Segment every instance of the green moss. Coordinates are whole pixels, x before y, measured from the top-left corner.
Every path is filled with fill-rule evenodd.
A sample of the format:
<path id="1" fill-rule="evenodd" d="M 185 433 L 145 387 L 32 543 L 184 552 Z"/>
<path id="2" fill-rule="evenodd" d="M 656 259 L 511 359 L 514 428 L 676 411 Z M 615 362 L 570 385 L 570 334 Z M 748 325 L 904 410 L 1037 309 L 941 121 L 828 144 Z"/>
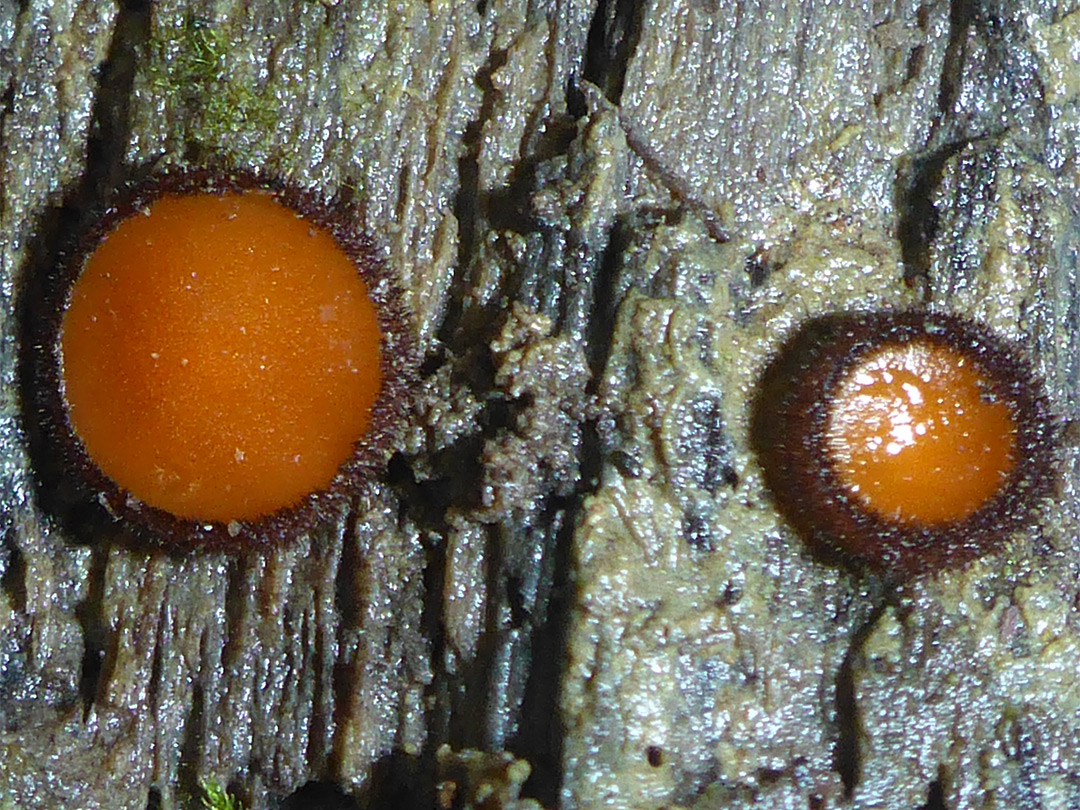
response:
<path id="1" fill-rule="evenodd" d="M 203 792 L 202 805 L 209 810 L 243 810 L 243 805 L 233 796 L 229 794 L 223 786 L 215 781 L 207 779 L 200 782 L 200 786 Z"/>
<path id="2" fill-rule="evenodd" d="M 230 57 L 231 49 L 228 35 L 225 31 L 204 20 L 189 17 L 182 25 L 157 30 L 152 40 L 151 64 L 148 83 L 152 93 L 179 109 L 185 126 L 184 140 L 189 143 L 208 146 L 219 153 L 230 144 L 240 145 L 249 134 L 259 137 L 272 130 L 276 123 L 275 105 L 270 93 L 260 90 L 237 70 L 238 65 Z"/>

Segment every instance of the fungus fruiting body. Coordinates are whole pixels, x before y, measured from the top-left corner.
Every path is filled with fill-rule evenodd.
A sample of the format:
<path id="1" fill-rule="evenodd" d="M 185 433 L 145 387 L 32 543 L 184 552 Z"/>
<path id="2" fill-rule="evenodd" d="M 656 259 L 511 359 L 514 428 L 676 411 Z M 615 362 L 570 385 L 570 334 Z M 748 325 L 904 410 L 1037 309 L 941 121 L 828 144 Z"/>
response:
<path id="1" fill-rule="evenodd" d="M 383 458 L 402 384 L 405 341 L 384 274 L 349 207 L 327 207 L 308 194 L 263 183 L 251 175 L 166 174 L 140 186 L 93 227 L 62 268 L 51 294 L 58 312 L 49 316 L 38 362 L 31 365 L 51 452 L 63 456 L 62 474 L 76 478 L 76 487 L 131 523 L 140 536 L 182 546 L 263 543 L 291 534 L 346 493 Z"/>
<path id="2" fill-rule="evenodd" d="M 1042 387 L 1020 352 L 977 324 L 955 317 L 913 313 L 829 315 L 808 322 L 788 341 L 764 372 L 753 419 L 752 438 L 768 485 L 783 515 L 820 552 L 866 563 L 897 579 L 935 567 L 960 563 L 990 550 L 1030 519 L 1049 484 L 1054 431 Z"/>

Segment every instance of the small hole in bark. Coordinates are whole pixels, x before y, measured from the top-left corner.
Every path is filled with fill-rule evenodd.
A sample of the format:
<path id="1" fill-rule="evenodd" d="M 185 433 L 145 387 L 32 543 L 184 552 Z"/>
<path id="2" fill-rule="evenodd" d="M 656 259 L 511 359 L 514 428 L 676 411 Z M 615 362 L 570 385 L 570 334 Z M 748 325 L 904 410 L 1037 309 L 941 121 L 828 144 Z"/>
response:
<path id="1" fill-rule="evenodd" d="M 733 489 L 737 488 L 740 482 L 740 477 L 733 467 L 729 465 L 724 465 L 721 470 L 721 478 L 724 484 Z"/>
<path id="2" fill-rule="evenodd" d="M 425 379 L 434 375 L 445 362 L 445 352 L 441 350 L 429 352 L 424 358 L 419 368 L 419 376 Z"/>
<path id="3" fill-rule="evenodd" d="M 657 768 L 663 766 L 663 752 L 661 748 L 657 746 L 649 746 L 646 752 L 648 764 L 652 767 Z"/>
<path id="4" fill-rule="evenodd" d="M 758 252 L 747 258 L 744 268 L 750 282 L 751 288 L 758 288 L 763 286 L 770 273 L 771 269 L 768 263 L 762 254 Z"/>
<path id="5" fill-rule="evenodd" d="M 717 602 L 719 606 L 729 607 L 735 605 L 741 600 L 743 593 L 742 588 L 734 582 L 729 581 L 725 586 L 724 590 Z"/>

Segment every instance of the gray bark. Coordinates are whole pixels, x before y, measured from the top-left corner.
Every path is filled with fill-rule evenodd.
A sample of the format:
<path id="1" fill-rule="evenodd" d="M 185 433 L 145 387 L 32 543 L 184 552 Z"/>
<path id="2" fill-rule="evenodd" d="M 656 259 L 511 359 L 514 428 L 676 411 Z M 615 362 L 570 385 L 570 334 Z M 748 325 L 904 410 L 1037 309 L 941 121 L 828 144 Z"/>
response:
<path id="1" fill-rule="evenodd" d="M 1071 419 L 1078 387 L 1077 182 L 1080 12 L 1055 2 L 637 2 L 377 4 L 297 1 L 96 4 L 0 0 L 0 476 L 0 808 L 193 807 L 205 778 L 227 785 L 251 808 L 280 807 L 310 780 L 333 784 L 365 805 L 482 804 L 489 783 L 500 806 L 514 806 L 526 773 L 519 762 L 443 748 L 509 751 L 533 766 L 528 791 L 550 807 L 1051 808 L 1080 803 L 1075 452 L 1063 449 L 1060 493 L 1031 532 L 962 570 L 929 573 L 899 590 L 814 560 L 774 511 L 748 443 L 748 416 L 761 366 L 799 321 L 824 311 L 928 306 L 980 319 L 1031 353 L 1060 416 Z M 55 263 L 61 241 L 134 170 L 225 163 L 360 201 L 378 249 L 399 279 L 425 364 L 413 414 L 388 471 L 336 519 L 268 554 L 168 556 L 115 543 L 118 526 L 84 543 L 43 509 L 20 396 L 20 296 Z"/>

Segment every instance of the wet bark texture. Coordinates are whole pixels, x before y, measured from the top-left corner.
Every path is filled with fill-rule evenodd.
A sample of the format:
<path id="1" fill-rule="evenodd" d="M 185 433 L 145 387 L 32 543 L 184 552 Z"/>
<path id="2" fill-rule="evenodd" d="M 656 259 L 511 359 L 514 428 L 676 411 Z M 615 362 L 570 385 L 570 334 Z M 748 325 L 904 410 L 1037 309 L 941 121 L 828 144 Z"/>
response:
<path id="1" fill-rule="evenodd" d="M 962 571 L 932 572 L 899 590 L 814 560 L 776 515 L 749 447 L 747 425 L 758 372 L 780 342 L 804 317 L 837 309 L 928 306 L 980 319 L 1030 351 L 1061 417 L 1072 418 L 1080 380 L 1077 185 L 1080 12 L 1064 2 L 738 2 L 731 0 L 370 3 L 299 0 L 0 1 L 0 808 L 196 807 L 203 779 L 226 785 L 250 807 L 518 806 L 520 789 L 551 808 L 1043 808 L 1080 806 L 1080 558 L 1077 554 L 1076 453 L 1063 450 L 1060 492 L 1030 532 Z M 172 556 L 126 548 L 120 525 L 77 538 L 43 508 L 20 397 L 20 298 L 55 265 L 60 244 L 128 178 L 161 166 L 247 167 L 362 203 L 370 233 L 400 280 L 423 361 L 412 421 L 386 471 L 337 519 L 269 554 Z"/>

